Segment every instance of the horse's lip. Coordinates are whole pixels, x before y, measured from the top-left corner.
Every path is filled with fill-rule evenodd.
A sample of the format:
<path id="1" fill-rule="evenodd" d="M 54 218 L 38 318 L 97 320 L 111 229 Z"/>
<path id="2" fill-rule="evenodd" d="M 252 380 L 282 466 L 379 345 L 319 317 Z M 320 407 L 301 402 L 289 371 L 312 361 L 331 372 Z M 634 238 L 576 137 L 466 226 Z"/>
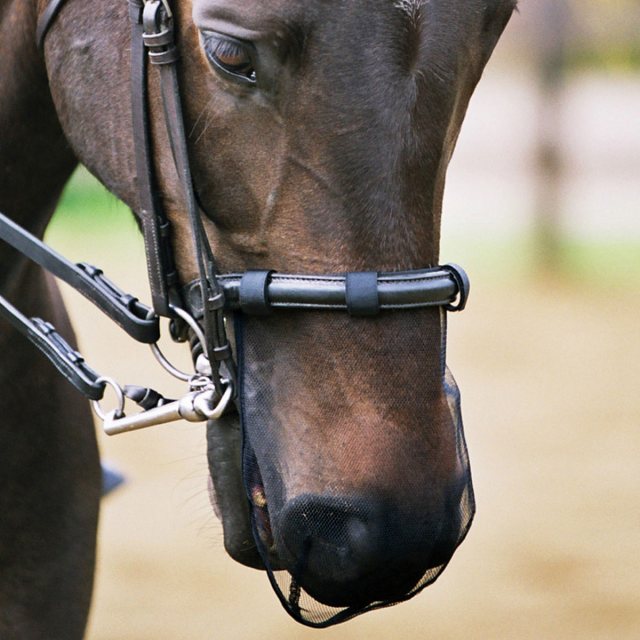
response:
<path id="1" fill-rule="evenodd" d="M 255 525 L 262 543 L 271 554 L 274 544 L 271 523 L 269 515 L 268 504 L 263 486 L 255 483 L 251 488 L 251 501 Z"/>
<path id="2" fill-rule="evenodd" d="M 262 549 L 262 553 L 267 555 L 267 562 L 270 569 L 274 570 L 278 570 L 282 568 L 282 563 L 280 559 L 276 548 L 269 511 L 267 498 L 262 484 L 253 482 L 250 488 L 252 516 L 255 533 L 259 539 L 258 547 Z"/>
<path id="3" fill-rule="evenodd" d="M 279 570 L 284 567 L 277 550 L 270 511 L 271 505 L 256 458 L 251 456 L 251 462 L 244 467 L 250 470 L 245 477 L 245 481 L 248 492 L 253 530 L 257 546 L 267 567 L 272 570 Z"/>
<path id="4" fill-rule="evenodd" d="M 207 477 L 207 486 L 209 501 L 214 513 L 218 520 L 222 521 L 222 516 L 219 505 L 217 500 L 212 478 L 209 474 Z"/>

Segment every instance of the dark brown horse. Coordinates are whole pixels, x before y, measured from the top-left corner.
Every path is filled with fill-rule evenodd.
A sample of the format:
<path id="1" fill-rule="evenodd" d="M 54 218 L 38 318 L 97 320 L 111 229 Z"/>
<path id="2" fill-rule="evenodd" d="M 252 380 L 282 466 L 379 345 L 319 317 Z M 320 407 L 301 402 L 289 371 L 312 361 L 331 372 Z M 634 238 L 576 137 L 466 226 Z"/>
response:
<path id="1" fill-rule="evenodd" d="M 181 55 L 180 80 L 194 182 L 208 238 L 221 270 L 241 272 L 251 267 L 306 274 L 408 270 L 437 265 L 441 207 L 445 176 L 470 96 L 515 4 L 514 0 L 181 0 L 172 3 Z M 237 419 L 232 415 L 209 427 L 209 454 L 214 498 L 223 521 L 226 549 L 240 563 L 268 568 L 286 606 L 310 623 L 322 623 L 334 614 L 300 615 L 300 590 L 334 612 L 359 610 L 404 599 L 432 580 L 465 535 L 471 515 L 461 513 L 460 500 L 470 500 L 453 384 L 444 371 L 444 311 L 433 308 L 361 318 L 319 312 L 275 314 L 238 327 L 247 337 L 240 358 L 245 370 L 241 406 L 247 424 L 242 451 Z M 98 456 L 87 405 L 31 346 L 3 322 L 0 327 L 0 638 L 78 638 L 83 634 L 91 593 L 100 484 Z M 42 234 L 71 171 L 80 161 L 134 211 L 139 211 L 129 93 L 130 37 L 127 2 L 64 2 L 39 51 L 35 28 L 48 0 L 0 0 L 0 210 L 35 234 Z M 171 224 L 173 246 L 181 282 L 193 281 L 196 271 L 189 227 L 163 121 L 156 70 L 149 78 L 153 150 L 160 197 Z M 69 322 L 53 282 L 0 243 L 0 292 L 32 315 L 46 317 L 71 339 Z M 283 588 L 278 576 L 282 570 L 293 577 Z"/>

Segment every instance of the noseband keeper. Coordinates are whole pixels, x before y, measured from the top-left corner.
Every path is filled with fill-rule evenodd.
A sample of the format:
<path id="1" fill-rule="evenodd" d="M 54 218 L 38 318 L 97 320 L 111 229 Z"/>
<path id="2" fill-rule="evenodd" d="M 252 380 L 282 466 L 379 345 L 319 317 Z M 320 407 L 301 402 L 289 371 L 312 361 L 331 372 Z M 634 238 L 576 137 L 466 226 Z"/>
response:
<path id="1" fill-rule="evenodd" d="M 272 271 L 266 270 L 248 270 L 241 278 L 239 288 L 239 305 L 241 310 L 248 315 L 263 316 L 269 315 L 272 311 L 268 294 L 269 279 L 271 275 Z"/>
<path id="2" fill-rule="evenodd" d="M 386 311 L 442 306 L 452 311 L 463 309 L 469 292 L 468 279 L 462 268 L 452 265 L 402 272 L 383 273 L 359 272 L 335 275 L 286 274 L 269 271 L 248 271 L 243 274 L 220 274 L 217 279 L 224 291 L 226 309 L 232 311 L 240 310 L 249 315 L 265 315 L 277 309 L 324 310 L 345 311 L 355 316 L 370 316 Z M 194 281 L 185 287 L 185 298 L 192 314 L 198 316 L 202 312 L 198 281 Z"/>
<path id="3" fill-rule="evenodd" d="M 352 273 L 347 273 L 345 279 L 345 295 L 348 313 L 352 316 L 374 316 L 378 314 L 380 310 L 380 304 L 378 290 L 378 272 L 354 272 Z"/>

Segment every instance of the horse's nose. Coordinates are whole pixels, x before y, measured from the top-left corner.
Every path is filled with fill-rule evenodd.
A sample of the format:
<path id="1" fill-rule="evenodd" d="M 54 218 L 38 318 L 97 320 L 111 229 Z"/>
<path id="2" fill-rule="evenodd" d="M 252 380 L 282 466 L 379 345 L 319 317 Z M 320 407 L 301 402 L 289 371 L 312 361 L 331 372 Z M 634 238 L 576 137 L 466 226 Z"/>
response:
<path id="1" fill-rule="evenodd" d="M 380 535 L 374 518 L 367 507 L 359 500 L 360 505 L 352 500 L 342 502 L 333 497 L 304 495 L 288 501 L 280 515 L 280 536 L 289 556 L 295 559 L 297 563 L 303 562 L 305 567 L 298 567 L 305 572 L 313 572 L 322 569 L 322 574 L 328 579 L 340 581 L 357 578 L 358 573 L 375 561 L 380 541 Z"/>
<path id="2" fill-rule="evenodd" d="M 392 526 L 385 524 L 384 509 L 373 501 L 311 495 L 302 495 L 286 503 L 278 519 L 279 553 L 300 585 L 317 600 L 331 606 L 356 606 L 405 593 L 419 580 L 425 568 L 405 560 L 399 552 Z"/>

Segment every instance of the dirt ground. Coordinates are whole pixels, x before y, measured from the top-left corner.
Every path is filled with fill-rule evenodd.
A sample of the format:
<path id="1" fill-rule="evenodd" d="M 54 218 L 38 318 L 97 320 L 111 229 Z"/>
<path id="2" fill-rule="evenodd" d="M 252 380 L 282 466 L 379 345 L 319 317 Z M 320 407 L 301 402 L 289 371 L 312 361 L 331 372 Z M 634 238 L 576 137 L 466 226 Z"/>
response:
<path id="1" fill-rule="evenodd" d="M 88 639 L 97 640 L 303 639 L 314 636 L 334 640 L 405 638 L 488 639 L 635 639 L 640 637 L 640 527 L 638 458 L 640 453 L 640 333 L 640 292 L 619 288 L 613 292 L 576 283 L 500 278 L 469 257 L 474 289 L 469 310 L 450 319 L 449 363 L 461 387 L 466 428 L 479 510 L 470 534 L 439 581 L 411 601 L 323 632 L 302 628 L 285 615 L 263 574 L 234 564 L 223 552 L 220 529 L 207 502 L 204 427 L 181 425 L 101 439 L 102 455 L 125 473 L 129 481 L 103 503 L 96 591 Z M 159 373 L 146 349 L 135 346 L 74 295 L 68 296 L 86 357 L 96 369 L 128 382 L 144 381 L 170 391 L 172 383 Z M 139 282 L 144 293 L 140 246 L 124 251 L 138 264 L 133 277 L 129 261 L 111 257 L 107 241 L 103 254 L 92 258 L 106 263 L 107 273 L 122 283 Z M 69 251 L 86 256 L 82 241 Z"/>

